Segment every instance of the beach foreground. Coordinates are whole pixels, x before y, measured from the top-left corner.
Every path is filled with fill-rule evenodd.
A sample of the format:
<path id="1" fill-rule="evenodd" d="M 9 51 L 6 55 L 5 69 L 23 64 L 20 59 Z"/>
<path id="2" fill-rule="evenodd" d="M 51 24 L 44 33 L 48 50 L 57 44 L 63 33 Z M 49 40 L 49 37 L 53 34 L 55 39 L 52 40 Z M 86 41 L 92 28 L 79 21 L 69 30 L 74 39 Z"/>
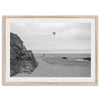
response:
<path id="1" fill-rule="evenodd" d="M 83 59 L 83 61 L 78 58 L 80 58 L 85 57 L 83 56 L 87 57 L 89 55 L 84 55 L 84 56 L 80 55 L 78 55 L 77 58 L 75 54 L 74 56 L 70 55 L 68 56 L 67 54 L 68 59 L 66 58 L 62 58 L 62 56 L 60 55 L 56 55 L 52 54 L 54 55 L 39 55 L 37 56 L 36 54 L 36 59 L 38 63 L 38 67 L 30 74 L 26 73 L 20 73 L 15 76 L 16 77 L 91 77 L 91 61 L 84 61 Z"/>

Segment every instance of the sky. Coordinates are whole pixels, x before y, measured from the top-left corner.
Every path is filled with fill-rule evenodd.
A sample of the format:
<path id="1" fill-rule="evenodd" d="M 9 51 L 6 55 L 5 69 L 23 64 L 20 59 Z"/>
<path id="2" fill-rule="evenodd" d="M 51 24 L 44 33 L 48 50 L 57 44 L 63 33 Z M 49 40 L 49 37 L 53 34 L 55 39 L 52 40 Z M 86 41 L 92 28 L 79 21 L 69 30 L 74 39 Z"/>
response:
<path id="1" fill-rule="evenodd" d="M 10 27 L 10 31 L 18 35 L 23 41 L 26 48 L 33 51 L 35 53 L 90 53 L 91 47 L 91 24 L 89 23 L 11 23 Z M 53 32 L 56 32 L 55 36 L 54 34 L 53 36 Z"/>

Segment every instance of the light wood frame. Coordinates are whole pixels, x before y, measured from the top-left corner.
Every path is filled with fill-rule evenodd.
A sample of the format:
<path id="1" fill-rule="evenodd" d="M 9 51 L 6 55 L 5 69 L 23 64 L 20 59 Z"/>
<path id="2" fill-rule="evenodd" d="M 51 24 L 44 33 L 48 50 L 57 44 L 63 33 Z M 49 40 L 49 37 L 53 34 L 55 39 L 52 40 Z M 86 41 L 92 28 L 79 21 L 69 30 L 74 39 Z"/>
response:
<path id="1" fill-rule="evenodd" d="M 98 16 L 96 15 L 73 15 L 67 16 L 65 15 L 61 16 L 57 15 L 59 16 L 3 16 L 3 85 L 97 85 L 98 83 Z M 96 36 L 95 41 L 96 44 L 95 45 L 95 50 L 96 54 L 94 55 L 96 55 L 95 59 L 96 57 L 95 70 L 96 71 L 95 74 L 96 72 L 95 79 L 96 79 L 95 82 L 6 82 L 6 18 L 95 18 L 95 38 Z"/>

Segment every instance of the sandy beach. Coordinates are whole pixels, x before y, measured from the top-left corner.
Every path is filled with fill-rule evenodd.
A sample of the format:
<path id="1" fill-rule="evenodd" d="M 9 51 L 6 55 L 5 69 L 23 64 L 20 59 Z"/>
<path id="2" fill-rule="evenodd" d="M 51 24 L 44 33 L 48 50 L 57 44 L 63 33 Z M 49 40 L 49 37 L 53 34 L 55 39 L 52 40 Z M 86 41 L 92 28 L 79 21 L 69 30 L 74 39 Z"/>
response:
<path id="1" fill-rule="evenodd" d="M 90 63 L 92 62 L 88 61 L 80 61 L 73 59 L 72 60 L 69 56 L 70 59 L 62 59 L 63 58 L 58 56 L 54 57 L 56 56 L 52 57 L 54 56 L 48 56 L 44 55 L 46 56 L 40 56 L 36 57 L 36 59 L 38 63 L 38 67 L 30 74 L 24 73 L 20 73 L 15 76 L 18 77 L 90 77 L 91 75 L 91 65 Z M 73 58 L 75 58 L 74 56 Z"/>

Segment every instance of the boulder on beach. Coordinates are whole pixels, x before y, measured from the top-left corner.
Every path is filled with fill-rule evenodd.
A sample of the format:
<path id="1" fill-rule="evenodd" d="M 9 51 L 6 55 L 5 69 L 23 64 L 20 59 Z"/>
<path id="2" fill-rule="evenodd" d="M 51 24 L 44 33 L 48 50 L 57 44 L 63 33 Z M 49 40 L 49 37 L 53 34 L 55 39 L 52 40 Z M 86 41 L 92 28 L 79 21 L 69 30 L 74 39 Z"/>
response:
<path id="1" fill-rule="evenodd" d="M 38 65 L 38 64 L 31 50 L 27 50 L 25 46 L 24 47 L 23 42 L 18 35 L 11 32 L 10 33 L 10 76 L 13 76 L 17 74 L 17 73 L 24 72 L 30 73 L 34 71 L 34 70 Z"/>
<path id="2" fill-rule="evenodd" d="M 66 57 L 62 57 L 62 59 L 69 59 Z"/>

